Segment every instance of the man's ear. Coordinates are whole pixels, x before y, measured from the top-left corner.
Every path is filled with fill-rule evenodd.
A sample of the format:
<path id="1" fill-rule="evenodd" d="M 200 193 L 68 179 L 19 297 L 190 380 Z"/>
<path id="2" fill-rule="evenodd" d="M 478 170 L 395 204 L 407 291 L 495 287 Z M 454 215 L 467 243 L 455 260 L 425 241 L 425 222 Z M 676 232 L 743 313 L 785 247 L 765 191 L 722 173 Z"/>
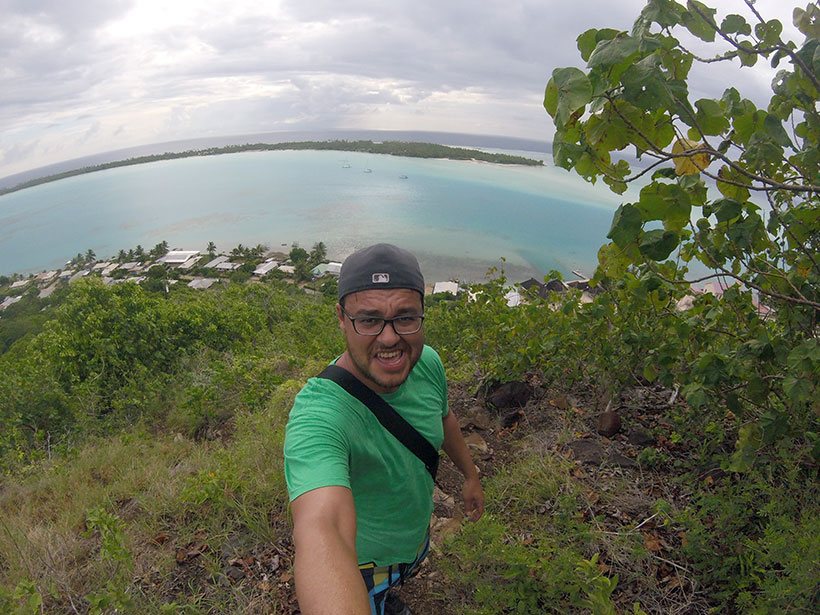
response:
<path id="1" fill-rule="evenodd" d="M 341 305 L 337 303 L 335 307 L 336 311 L 337 318 L 339 323 L 339 328 L 343 330 L 344 330 L 344 316 Z"/>

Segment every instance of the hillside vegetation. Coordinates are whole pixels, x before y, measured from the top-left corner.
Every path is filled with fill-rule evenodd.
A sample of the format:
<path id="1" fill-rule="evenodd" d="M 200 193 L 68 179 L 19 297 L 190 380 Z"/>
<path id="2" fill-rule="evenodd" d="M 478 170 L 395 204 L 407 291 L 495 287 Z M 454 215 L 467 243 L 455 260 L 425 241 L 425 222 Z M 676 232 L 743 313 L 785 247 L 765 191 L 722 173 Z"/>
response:
<path id="1" fill-rule="evenodd" d="M 597 293 L 587 304 L 576 291 L 533 297 L 514 309 L 506 304 L 507 281 L 500 272 L 456 299 L 430 298 L 426 305 L 426 338 L 441 354 L 451 380 L 450 406 L 459 414 L 487 486 L 487 514 L 476 524 L 461 524 L 453 469 L 442 464 L 443 494 L 437 494 L 432 562 L 404 590 L 418 613 L 807 613 L 816 611 L 820 586 L 818 327 L 820 308 L 817 76 L 819 10 L 813 5 L 795 11 L 795 24 L 807 39 L 800 45 L 781 40 L 782 24 L 761 18 L 749 1 L 750 20 L 735 14 L 721 19 L 705 4 L 651 0 L 630 33 L 593 29 L 577 39 L 588 70 L 556 68 L 546 89 L 545 106 L 556 122 L 555 162 L 621 192 L 635 177 L 647 182 L 635 203 L 624 203 L 617 212 L 593 282 Z M 5 351 L 0 357 L 0 465 L 0 611 L 23 613 L 295 613 L 287 505 L 280 452 L 289 405 L 302 383 L 343 349 L 330 299 L 281 282 L 230 283 L 203 293 L 176 285 L 166 292 L 130 283 L 109 286 L 87 278 L 44 301 L 31 294 L 3 313 Z M 721 99 L 689 101 L 686 79 L 694 58 L 676 37 L 692 36 L 726 45 L 714 59 L 746 66 L 765 60 L 783 67 L 765 111 L 730 87 Z M 686 267 L 695 260 L 707 265 L 720 292 L 693 292 Z M 514 382 L 529 394 L 510 407 L 498 402 L 498 384 Z M 630 148 L 651 162 L 649 170 L 635 172 L 612 154 Z"/>

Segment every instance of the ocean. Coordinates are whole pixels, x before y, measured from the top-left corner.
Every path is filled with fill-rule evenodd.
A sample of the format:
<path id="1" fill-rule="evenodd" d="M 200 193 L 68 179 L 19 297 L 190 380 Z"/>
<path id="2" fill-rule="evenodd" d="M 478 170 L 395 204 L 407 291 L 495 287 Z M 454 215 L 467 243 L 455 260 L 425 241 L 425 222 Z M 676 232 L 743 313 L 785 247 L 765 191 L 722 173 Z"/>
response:
<path id="1" fill-rule="evenodd" d="M 280 152 L 252 152 L 180 159 L 118 168 L 77 176 L 0 196 L 0 274 L 27 273 L 59 268 L 77 253 L 92 249 L 100 259 L 140 244 L 147 250 L 164 239 L 174 248 L 204 250 L 209 240 L 226 253 L 239 243 L 252 246 L 260 243 L 285 252 L 296 242 L 307 249 L 320 240 L 326 244 L 329 258 L 341 260 L 357 248 L 381 241 L 393 242 L 416 252 L 428 282 L 451 279 L 480 282 L 492 267 L 503 269 L 509 280 L 540 278 L 552 268 L 569 275 L 572 269 L 591 274 L 615 210 L 622 199 L 602 186 L 590 186 L 575 175 L 547 165 L 543 167 L 510 166 L 476 162 L 406 158 L 373 154 L 325 151 L 284 151 Z"/>

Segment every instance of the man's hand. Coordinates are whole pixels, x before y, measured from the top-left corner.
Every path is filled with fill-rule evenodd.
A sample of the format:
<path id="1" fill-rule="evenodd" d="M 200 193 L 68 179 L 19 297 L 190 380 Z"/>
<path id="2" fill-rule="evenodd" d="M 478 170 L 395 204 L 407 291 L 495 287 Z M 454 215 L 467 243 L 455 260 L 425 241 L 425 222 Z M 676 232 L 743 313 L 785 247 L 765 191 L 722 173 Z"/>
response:
<path id="1" fill-rule="evenodd" d="M 445 452 L 459 469 L 465 478 L 462 492 L 464 503 L 465 513 L 470 520 L 476 521 L 482 516 L 484 509 L 484 496 L 479 477 L 478 470 L 474 463 L 470 452 L 461 433 L 457 418 L 451 410 L 443 419 L 444 437 L 443 448 Z"/>
<path id="2" fill-rule="evenodd" d="M 463 499 L 464 503 L 465 513 L 470 520 L 474 522 L 478 520 L 482 515 L 484 511 L 484 496 L 482 487 L 477 474 L 476 476 L 465 479 L 462 490 Z"/>

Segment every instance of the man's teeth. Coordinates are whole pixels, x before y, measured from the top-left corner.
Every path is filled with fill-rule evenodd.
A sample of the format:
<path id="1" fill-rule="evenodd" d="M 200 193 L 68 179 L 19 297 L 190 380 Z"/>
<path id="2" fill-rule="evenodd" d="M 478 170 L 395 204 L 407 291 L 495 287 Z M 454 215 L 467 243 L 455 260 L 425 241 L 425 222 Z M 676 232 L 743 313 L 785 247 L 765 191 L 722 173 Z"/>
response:
<path id="1" fill-rule="evenodd" d="M 395 350 L 397 351 L 381 352 L 377 353 L 378 358 L 385 360 L 391 360 L 396 358 L 401 355 L 401 351 Z"/>

